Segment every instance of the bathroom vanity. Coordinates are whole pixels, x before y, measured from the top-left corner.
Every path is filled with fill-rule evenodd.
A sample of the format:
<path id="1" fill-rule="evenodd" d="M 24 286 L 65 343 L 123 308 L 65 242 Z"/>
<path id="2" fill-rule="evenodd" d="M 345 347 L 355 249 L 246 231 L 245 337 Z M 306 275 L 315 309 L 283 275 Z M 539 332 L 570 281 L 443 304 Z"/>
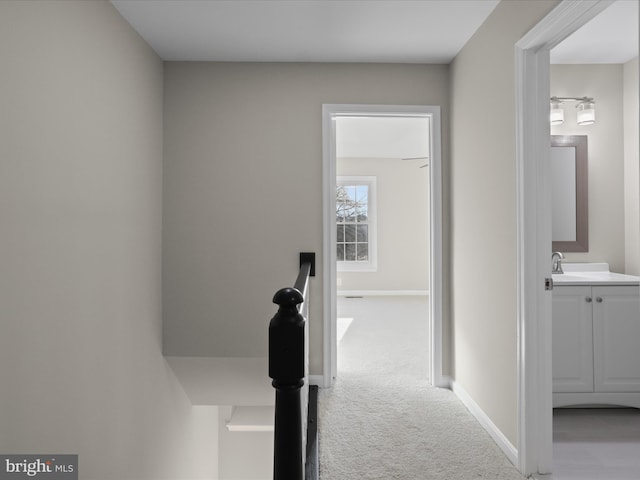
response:
<path id="1" fill-rule="evenodd" d="M 564 274 L 553 275 L 554 284 L 553 297 L 553 407 L 587 404 L 606 404 L 630 406 L 640 408 L 640 277 L 610 272 L 607 263 L 563 264 Z"/>

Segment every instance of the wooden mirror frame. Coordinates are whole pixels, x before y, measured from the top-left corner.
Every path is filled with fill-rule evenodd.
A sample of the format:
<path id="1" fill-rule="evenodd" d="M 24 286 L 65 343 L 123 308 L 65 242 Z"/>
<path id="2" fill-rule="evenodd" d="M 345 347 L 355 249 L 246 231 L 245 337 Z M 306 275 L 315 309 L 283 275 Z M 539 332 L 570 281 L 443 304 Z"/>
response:
<path id="1" fill-rule="evenodd" d="M 551 135 L 551 147 L 575 147 L 576 159 L 576 241 L 552 241 L 552 251 L 569 252 L 588 252 L 588 162 L 587 135 Z"/>

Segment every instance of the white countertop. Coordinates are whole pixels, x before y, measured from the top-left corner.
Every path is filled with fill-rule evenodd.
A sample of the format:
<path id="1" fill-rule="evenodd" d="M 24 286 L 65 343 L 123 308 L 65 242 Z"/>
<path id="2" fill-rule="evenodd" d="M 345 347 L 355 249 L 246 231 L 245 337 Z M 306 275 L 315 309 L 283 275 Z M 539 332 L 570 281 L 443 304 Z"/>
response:
<path id="1" fill-rule="evenodd" d="M 640 285 L 640 277 L 636 276 L 612 272 L 609 271 L 609 267 L 607 263 L 562 263 L 564 274 L 553 274 L 552 276 L 555 286 L 570 285 L 586 285 L 611 286 L 626 285 L 635 286 Z"/>

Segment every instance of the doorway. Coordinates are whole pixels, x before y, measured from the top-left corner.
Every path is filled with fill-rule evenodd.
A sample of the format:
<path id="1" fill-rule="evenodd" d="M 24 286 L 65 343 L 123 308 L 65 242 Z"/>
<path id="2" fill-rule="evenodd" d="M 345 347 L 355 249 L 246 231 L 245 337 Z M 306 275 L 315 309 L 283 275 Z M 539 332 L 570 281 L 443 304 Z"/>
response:
<path id="1" fill-rule="evenodd" d="M 549 257 L 549 246 L 551 242 L 551 215 L 539 215 L 538 212 L 551 212 L 550 193 L 549 136 L 550 62 L 549 51 L 611 4 L 610 0 L 599 0 L 591 2 L 564 0 L 516 44 L 515 54 L 516 74 L 516 146 L 518 247 L 517 252 L 518 354 L 518 467 L 523 474 L 549 473 L 552 469 L 552 399 L 551 348 L 551 294 L 544 279 L 551 278 L 551 263 Z"/>
<path id="2" fill-rule="evenodd" d="M 638 230 L 638 130 L 637 123 L 638 101 L 637 59 L 638 53 L 638 3 L 618 0 L 550 51 L 550 84 L 552 97 L 569 96 L 568 92 L 580 90 L 596 98 L 601 115 L 579 123 L 572 99 L 558 105 L 558 112 L 567 114 L 552 123 L 551 132 L 553 140 L 572 138 L 583 144 L 584 180 L 574 174 L 575 186 L 589 185 L 583 204 L 589 228 L 579 237 L 573 228 L 570 237 L 558 227 L 565 226 L 570 222 L 554 223 L 552 230 L 554 244 L 564 255 L 564 270 L 608 268 L 612 272 L 636 276 L 640 274 Z M 640 364 L 636 356 L 637 319 L 640 312 L 638 304 L 638 287 L 594 286 L 593 307 L 589 308 L 591 287 L 566 286 L 558 281 L 554 287 L 552 316 L 553 372 L 553 467 L 550 479 L 561 480 L 578 476 L 586 480 L 597 478 L 640 478 L 640 462 L 636 456 L 640 445 L 640 410 L 623 406 L 640 407 L 637 378 L 640 374 Z M 586 294 L 575 298 L 577 308 L 585 305 L 584 322 L 565 329 L 572 310 L 567 308 L 572 289 Z M 623 313 L 616 308 L 619 301 L 629 302 L 629 324 L 635 331 L 620 330 L 619 326 Z M 602 44 L 617 38 L 616 46 L 585 52 L 583 46 L 591 42 Z M 589 338 L 581 352 L 574 351 L 574 341 L 581 333 Z M 557 202 L 558 192 L 553 190 L 553 215 L 558 211 L 558 204 L 568 205 L 567 201 Z M 552 154 L 551 163 L 553 168 L 560 160 Z M 578 242 L 559 243 L 559 239 L 574 239 Z M 584 375 L 575 375 L 576 363 Z M 579 218 L 577 212 L 571 211 L 571 220 Z M 554 181 L 563 178 L 554 170 Z M 611 362 L 611 354 L 615 351 L 616 363 Z M 629 297 L 617 297 L 623 291 Z M 608 387 L 614 377 L 614 386 Z"/>
<path id="3" fill-rule="evenodd" d="M 442 386 L 442 259 L 441 171 L 440 122 L 440 107 L 430 106 L 342 105 L 323 105 L 323 205 L 324 219 L 323 223 L 324 239 L 323 255 L 324 279 L 324 345 L 323 382 L 325 387 L 330 386 L 338 374 L 337 346 L 338 332 L 337 317 L 338 283 L 338 238 L 336 224 L 336 196 L 338 168 L 337 161 L 337 123 L 350 119 L 370 119 L 374 120 L 391 119 L 401 120 L 405 119 L 426 120 L 427 127 L 425 133 L 429 141 L 427 155 L 407 155 L 405 161 L 396 157 L 395 161 L 415 162 L 414 168 L 420 168 L 426 160 L 412 157 L 428 156 L 429 173 L 428 188 L 429 248 L 428 252 L 429 290 L 429 378 L 432 385 Z M 376 260 L 375 245 L 369 258 L 357 257 L 357 245 L 349 251 L 349 258 L 368 263 L 364 268 L 378 268 L 370 262 Z M 345 245 L 341 252 L 343 265 L 347 270 L 354 265 L 346 265 L 347 254 Z M 340 237 L 341 243 L 345 243 L 345 237 Z"/>
<path id="4" fill-rule="evenodd" d="M 428 380 L 428 344 L 429 216 L 429 158 L 430 130 L 428 117 L 373 116 L 336 117 L 336 155 L 337 289 L 338 375 L 343 376 L 347 372 L 366 376 L 373 370 L 382 378 L 395 371 L 399 365 L 407 365 L 407 357 L 414 359 L 416 379 Z"/>

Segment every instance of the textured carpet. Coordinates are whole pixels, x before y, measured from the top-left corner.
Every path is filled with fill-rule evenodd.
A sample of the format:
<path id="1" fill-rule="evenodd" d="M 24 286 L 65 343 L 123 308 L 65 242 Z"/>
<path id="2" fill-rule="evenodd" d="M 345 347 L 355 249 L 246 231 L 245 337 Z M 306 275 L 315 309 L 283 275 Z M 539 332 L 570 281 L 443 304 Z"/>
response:
<path id="1" fill-rule="evenodd" d="M 429 387 L 427 380 L 427 338 L 425 317 L 420 312 L 426 313 L 426 299 L 372 298 L 342 306 L 338 313 L 353 318 L 339 346 L 339 376 L 332 388 L 321 390 L 319 398 L 319 447 L 320 479 L 328 480 L 404 479 L 408 480 L 429 479 L 457 480 L 462 479 L 523 480 L 521 476 L 489 436 L 451 391 Z M 408 310 L 400 305 L 400 301 L 409 302 Z"/>

